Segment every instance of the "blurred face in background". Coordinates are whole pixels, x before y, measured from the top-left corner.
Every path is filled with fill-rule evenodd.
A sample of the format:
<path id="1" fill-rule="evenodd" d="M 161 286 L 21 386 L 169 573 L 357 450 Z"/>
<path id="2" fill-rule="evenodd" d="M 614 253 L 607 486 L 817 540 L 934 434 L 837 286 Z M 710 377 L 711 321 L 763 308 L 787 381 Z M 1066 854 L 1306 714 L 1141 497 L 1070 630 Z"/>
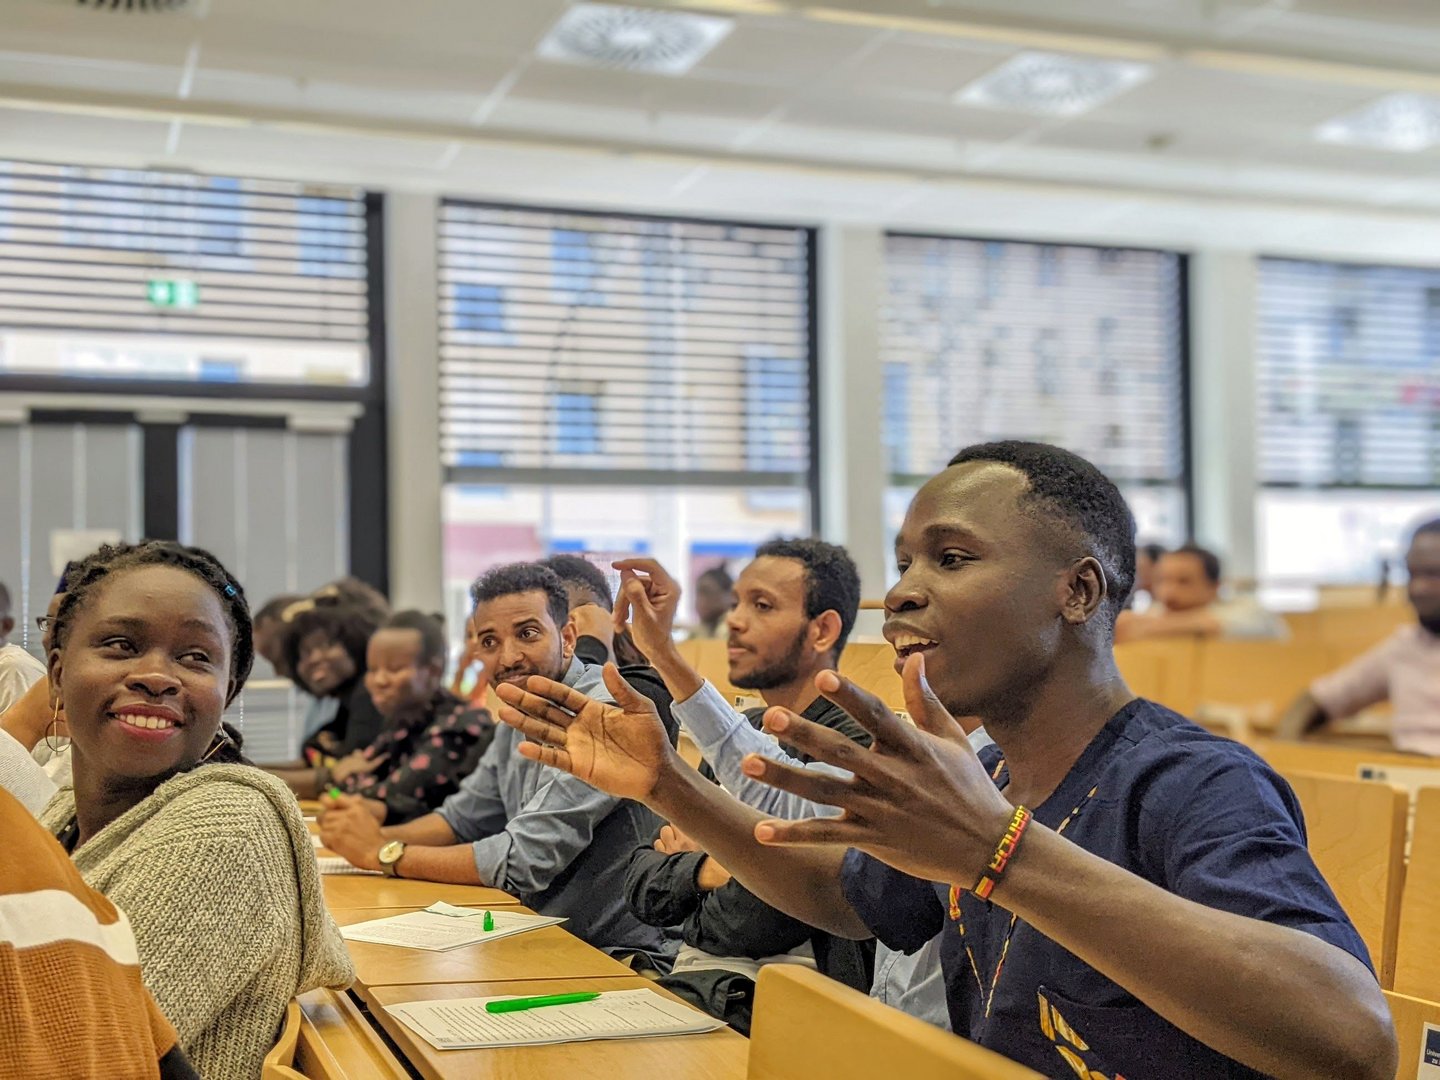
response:
<path id="1" fill-rule="evenodd" d="M 1153 596 L 1166 610 L 1177 612 L 1192 611 L 1202 609 L 1215 602 L 1218 596 L 1218 583 L 1211 582 L 1206 574 L 1203 561 L 1199 556 L 1188 552 L 1171 552 L 1161 557 L 1155 571 Z"/>
<path id="2" fill-rule="evenodd" d="M 321 628 L 308 633 L 300 642 L 296 674 L 307 689 L 317 697 L 331 694 L 353 678 L 357 673 L 354 661 L 342 643 Z"/>
<path id="3" fill-rule="evenodd" d="M 1422 533 L 1414 538 L 1406 558 L 1408 577 L 1407 595 L 1421 625 L 1433 633 L 1440 634 L 1440 534 Z"/>
<path id="4" fill-rule="evenodd" d="M 713 575 L 702 575 L 697 584 L 695 598 L 696 614 L 700 621 L 711 626 L 724 618 L 731 608 L 733 601 L 732 590 L 723 587 L 722 583 Z"/>
<path id="5" fill-rule="evenodd" d="M 424 643 L 423 636 L 419 630 L 407 628 L 389 628 L 377 631 L 371 638 L 367 647 L 365 686 L 378 712 L 387 719 L 413 712 L 424 707 L 440 688 L 444 660 L 427 660 L 423 657 Z"/>

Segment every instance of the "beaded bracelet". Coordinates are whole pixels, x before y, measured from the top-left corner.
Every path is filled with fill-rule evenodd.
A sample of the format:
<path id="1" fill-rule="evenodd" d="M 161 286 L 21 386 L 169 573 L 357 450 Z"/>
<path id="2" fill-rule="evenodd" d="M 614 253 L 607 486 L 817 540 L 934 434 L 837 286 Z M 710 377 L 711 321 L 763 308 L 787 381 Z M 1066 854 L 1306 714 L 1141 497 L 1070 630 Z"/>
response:
<path id="1" fill-rule="evenodd" d="M 977 883 L 971 891 L 980 899 L 988 899 L 1013 856 L 1032 818 L 1031 812 L 1023 806 L 1017 806 L 1011 820 L 988 865 Z"/>

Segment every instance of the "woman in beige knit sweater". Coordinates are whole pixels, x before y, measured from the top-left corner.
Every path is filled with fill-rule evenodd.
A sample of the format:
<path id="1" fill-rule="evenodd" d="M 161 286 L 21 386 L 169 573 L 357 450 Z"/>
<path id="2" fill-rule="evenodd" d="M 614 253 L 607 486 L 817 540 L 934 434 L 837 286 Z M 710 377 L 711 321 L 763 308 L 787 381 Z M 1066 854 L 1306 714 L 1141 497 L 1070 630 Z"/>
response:
<path id="1" fill-rule="evenodd" d="M 178 1033 L 181 1045 L 205 1080 L 256 1080 L 291 997 L 318 986 L 345 987 L 353 974 L 344 943 L 323 904 L 313 848 L 293 797 L 284 785 L 242 761 L 235 736 L 220 717 L 243 686 L 252 662 L 249 612 L 241 588 L 210 554 L 173 543 L 103 548 L 79 567 L 54 625 L 49 678 L 70 725 L 74 784 L 55 795 L 40 819 L 67 847 L 84 879 L 126 912 L 133 923 L 144 981 Z"/>

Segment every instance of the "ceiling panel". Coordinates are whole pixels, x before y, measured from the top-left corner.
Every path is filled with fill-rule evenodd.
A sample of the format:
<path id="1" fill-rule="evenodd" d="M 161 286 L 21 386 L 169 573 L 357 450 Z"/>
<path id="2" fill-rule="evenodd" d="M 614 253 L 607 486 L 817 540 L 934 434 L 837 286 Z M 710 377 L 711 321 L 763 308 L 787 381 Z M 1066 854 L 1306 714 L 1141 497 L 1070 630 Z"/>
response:
<path id="1" fill-rule="evenodd" d="M 181 83 L 182 64 L 143 63 L 101 58 L 0 53 L 0 79 L 7 83 L 92 91 L 101 94 L 119 92 L 130 94 L 169 96 L 176 93 Z"/>
<path id="2" fill-rule="evenodd" d="M 958 90 L 1002 63 L 1016 51 L 1008 46 L 985 45 L 969 48 L 944 44 L 927 44 L 904 38 L 890 38 L 846 69 L 845 78 L 851 94 L 873 94 L 885 96 L 921 96 L 947 100 Z"/>
<path id="3" fill-rule="evenodd" d="M 739 18 L 734 28 L 692 71 L 694 76 L 729 81 L 744 81 L 791 87 L 808 84 L 849 63 L 856 54 L 877 36 L 875 31 L 859 28 L 782 21 L 771 18 Z"/>
<path id="4" fill-rule="evenodd" d="M 752 121 L 760 119 L 785 100 L 785 91 L 775 87 L 731 84 L 696 76 L 679 78 L 540 61 L 529 64 L 508 95 L 514 100 L 569 103 L 636 110 L 644 114 L 696 114 Z"/>
<path id="5" fill-rule="evenodd" d="M 814 97 L 797 102 L 786 109 L 785 118 L 789 124 L 808 124 L 851 131 L 872 131 L 878 134 L 889 133 L 921 134 L 960 139 L 1005 140 L 1031 130 L 1042 119 L 1024 114 L 951 105 L 948 101 L 907 101 L 836 95 L 832 97 Z"/>
<path id="6" fill-rule="evenodd" d="M 193 96 L 195 100 L 257 106 L 266 108 L 349 114 L 447 124 L 467 123 L 490 83 L 473 91 L 453 92 L 384 89 L 362 83 L 350 84 L 294 79 L 281 76 L 202 70 L 195 77 Z"/>

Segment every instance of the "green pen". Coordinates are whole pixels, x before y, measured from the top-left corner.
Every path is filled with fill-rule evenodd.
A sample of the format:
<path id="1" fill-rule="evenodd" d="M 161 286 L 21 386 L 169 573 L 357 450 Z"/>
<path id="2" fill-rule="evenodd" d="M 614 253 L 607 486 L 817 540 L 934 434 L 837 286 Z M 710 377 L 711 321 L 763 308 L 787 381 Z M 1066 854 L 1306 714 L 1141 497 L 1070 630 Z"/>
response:
<path id="1" fill-rule="evenodd" d="M 482 931 L 493 931 L 495 928 L 493 917 L 491 912 L 487 910 L 484 912 L 482 924 Z"/>
<path id="2" fill-rule="evenodd" d="M 585 1002 L 594 1000 L 601 996 L 599 992 L 583 992 L 518 998 L 488 1002 L 485 1007 L 487 1013 L 505 1013 L 541 1007 Z"/>
<path id="3" fill-rule="evenodd" d="M 331 785 L 327 793 L 330 798 L 339 798 L 342 794 L 341 790 L 336 786 Z"/>

